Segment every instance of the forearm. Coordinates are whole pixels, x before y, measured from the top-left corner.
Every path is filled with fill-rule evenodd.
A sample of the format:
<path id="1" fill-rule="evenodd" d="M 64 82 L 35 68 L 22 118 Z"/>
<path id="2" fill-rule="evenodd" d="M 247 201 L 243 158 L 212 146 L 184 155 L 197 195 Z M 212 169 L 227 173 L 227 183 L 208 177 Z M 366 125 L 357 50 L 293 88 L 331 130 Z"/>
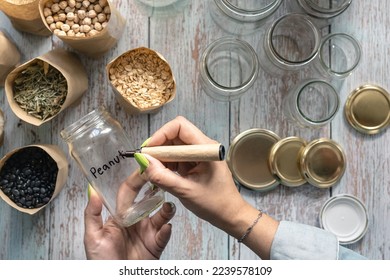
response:
<path id="1" fill-rule="evenodd" d="M 257 209 L 245 202 L 236 213 L 230 217 L 226 217 L 226 221 L 216 225 L 221 229 L 238 240 L 239 240 L 247 233 L 242 242 L 244 244 L 254 252 L 262 259 L 269 259 L 270 257 L 271 246 L 278 228 L 279 222 L 275 220 L 263 212 L 261 216 L 258 220 L 260 210 Z M 248 232 L 246 230 L 252 226 L 254 227 Z M 258 219 L 255 225 L 254 223 Z"/>

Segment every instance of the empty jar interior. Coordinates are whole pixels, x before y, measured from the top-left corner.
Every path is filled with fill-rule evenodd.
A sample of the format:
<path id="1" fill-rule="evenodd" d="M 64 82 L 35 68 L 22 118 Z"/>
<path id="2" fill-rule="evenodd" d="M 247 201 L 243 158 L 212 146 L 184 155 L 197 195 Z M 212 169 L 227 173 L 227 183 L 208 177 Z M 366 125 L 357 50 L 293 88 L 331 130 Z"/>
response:
<path id="1" fill-rule="evenodd" d="M 203 81 L 208 89 L 217 94 L 218 96 L 213 95 L 216 99 L 227 100 L 237 97 L 251 87 L 257 76 L 258 72 L 258 61 L 256 53 L 248 43 L 235 39 L 220 39 L 211 44 L 206 50 L 203 56 L 202 63 L 203 68 L 201 71 Z"/>
<path id="2" fill-rule="evenodd" d="M 303 86 L 299 92 L 297 96 L 296 105 L 300 114 L 304 120 L 312 124 L 324 124 L 330 121 L 335 115 L 339 108 L 339 98 L 337 93 L 335 89 L 329 84 L 323 81 L 311 81 Z"/>
<path id="3" fill-rule="evenodd" d="M 352 0 L 303 0 L 300 2 L 304 2 L 314 10 L 324 13 L 336 13 L 344 10 L 351 4 Z"/>
<path id="4" fill-rule="evenodd" d="M 335 76 L 344 77 L 348 75 L 358 66 L 361 56 L 361 51 L 359 43 L 352 37 L 346 34 L 336 33 L 338 34 L 332 34 L 328 36 L 324 39 L 322 44 L 320 48 L 319 55 L 320 61 L 322 65 L 326 70 L 326 71 Z"/>
<path id="5" fill-rule="evenodd" d="M 274 55 L 282 62 L 296 64 L 304 64 L 310 62 L 316 55 L 320 45 L 320 34 L 316 26 L 305 16 L 298 14 L 289 14 L 277 20 L 271 29 L 269 35 L 269 44 Z"/>
<path id="6" fill-rule="evenodd" d="M 282 1 L 283 0 L 215 0 L 217 6 L 229 16 L 236 19 L 236 20 L 249 22 L 254 21 L 262 20 L 270 15 L 278 8 Z"/>

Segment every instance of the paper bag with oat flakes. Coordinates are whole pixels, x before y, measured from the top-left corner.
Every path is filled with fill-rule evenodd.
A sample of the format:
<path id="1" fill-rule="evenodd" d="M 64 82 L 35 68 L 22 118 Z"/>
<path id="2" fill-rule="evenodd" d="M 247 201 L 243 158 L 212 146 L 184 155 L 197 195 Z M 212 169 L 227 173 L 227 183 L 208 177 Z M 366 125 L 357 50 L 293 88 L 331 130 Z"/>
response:
<path id="1" fill-rule="evenodd" d="M 66 155 L 58 146 L 49 144 L 37 144 L 17 148 L 7 153 L 0 161 L 0 197 L 8 204 L 19 211 L 32 215 L 36 213 L 48 205 L 60 192 L 66 183 L 68 175 L 68 163 Z M 35 164 L 38 160 L 41 164 Z"/>
<path id="2" fill-rule="evenodd" d="M 7 77 L 5 83 L 5 91 L 8 102 L 15 115 L 24 121 L 36 126 L 38 126 L 52 119 L 72 104 L 79 100 L 86 91 L 88 87 L 88 79 L 86 71 L 80 60 L 74 53 L 59 48 L 48 52 L 25 63 L 14 69 Z"/>
<path id="3" fill-rule="evenodd" d="M 160 110 L 162 106 L 170 102 L 175 98 L 176 92 L 176 82 L 170 66 L 163 56 L 156 51 L 143 47 L 130 50 L 124 53 L 113 60 L 106 66 L 106 72 L 118 103 L 130 114 L 155 113 Z"/>
<path id="4" fill-rule="evenodd" d="M 47 30 L 41 18 L 39 11 L 39 0 L 0 0 L 0 8 L 7 16 L 10 20 L 14 28 L 20 31 L 30 33 L 35 35 L 44 36 L 50 36 L 51 32 Z"/>
<path id="5" fill-rule="evenodd" d="M 8 38 L 5 33 L 1 29 L 0 31 L 0 86 L 4 86 L 4 84 L 6 77 L 20 62 L 21 55 L 15 44 L 10 40 Z"/>
<path id="6" fill-rule="evenodd" d="M 76 50 L 92 58 L 99 58 L 116 45 L 124 30 L 125 24 L 125 20 L 111 2 L 107 0 L 83 1 L 62 1 L 54 4 L 53 0 L 40 0 L 39 7 L 39 11 L 46 28 L 64 42 Z"/>

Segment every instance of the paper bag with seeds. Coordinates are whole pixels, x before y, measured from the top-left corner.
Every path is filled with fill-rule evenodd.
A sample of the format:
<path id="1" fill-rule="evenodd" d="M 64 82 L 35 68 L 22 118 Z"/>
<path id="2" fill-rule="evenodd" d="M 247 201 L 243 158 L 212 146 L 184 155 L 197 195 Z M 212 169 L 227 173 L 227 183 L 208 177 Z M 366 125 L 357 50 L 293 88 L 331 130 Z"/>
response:
<path id="1" fill-rule="evenodd" d="M 39 11 L 39 0 L 0 0 L 0 8 L 7 16 L 10 20 L 15 29 L 24 32 L 30 33 L 35 35 L 44 36 L 50 36 L 51 32 L 47 29 L 44 23 L 41 18 Z"/>
<path id="2" fill-rule="evenodd" d="M 56 145 L 41 144 L 39 145 L 29 145 L 15 149 L 6 154 L 0 161 L 0 197 L 7 203 L 14 208 L 22 212 L 30 214 L 34 214 L 49 204 L 58 194 L 66 183 L 68 172 L 68 163 L 65 153 Z"/>
<path id="3" fill-rule="evenodd" d="M 107 0 L 86 0 L 82 1 L 70 0 L 65 1 L 49 0 L 41 0 L 39 4 L 39 9 L 41 17 L 48 30 L 58 37 L 64 42 L 76 50 L 92 58 L 98 58 L 108 51 L 117 43 L 123 32 L 125 25 L 125 20 L 121 15 L 114 5 Z"/>
<path id="4" fill-rule="evenodd" d="M 28 123 L 38 126 L 52 119 L 69 106 L 81 98 L 88 88 L 88 80 L 86 71 L 80 60 L 75 54 L 62 49 L 54 49 L 41 56 L 33 59 L 21 65 L 13 70 L 7 77 L 5 83 L 5 91 L 9 105 L 16 116 Z"/>
<path id="5" fill-rule="evenodd" d="M 106 66 L 106 71 L 117 100 L 119 104 L 123 106 L 126 111 L 131 114 L 150 113 L 157 112 L 161 107 L 174 99 L 176 92 L 176 85 L 174 76 L 169 65 L 163 56 L 157 52 L 144 47 L 140 47 L 126 52 L 116 58 Z"/>
<path id="6" fill-rule="evenodd" d="M 13 42 L 9 40 L 5 33 L 1 30 L 0 31 L 0 86 L 4 86 L 4 84 L 6 77 L 20 62 L 20 54 L 16 46 Z"/>

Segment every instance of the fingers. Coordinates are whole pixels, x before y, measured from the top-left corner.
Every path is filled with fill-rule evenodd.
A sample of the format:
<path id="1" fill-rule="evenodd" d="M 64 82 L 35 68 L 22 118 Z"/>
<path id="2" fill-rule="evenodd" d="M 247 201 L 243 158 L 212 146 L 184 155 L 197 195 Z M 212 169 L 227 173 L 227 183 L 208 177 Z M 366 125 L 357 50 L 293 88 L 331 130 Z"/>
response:
<path id="1" fill-rule="evenodd" d="M 85 209 L 84 214 L 85 231 L 85 235 L 92 235 L 100 231 L 103 227 L 103 222 L 101 214 L 102 210 L 102 203 L 98 195 L 94 189 L 90 186 L 88 188 L 89 197 L 89 201 Z"/>
<path id="2" fill-rule="evenodd" d="M 163 251 L 169 241 L 171 234 L 171 224 L 166 224 L 173 218 L 174 214 L 175 216 L 176 208 L 174 204 L 169 202 L 170 203 L 164 203 L 160 210 L 153 216 L 151 217 L 151 221 L 154 226 L 158 229 L 158 231 L 155 237 L 156 244 L 160 248 L 161 252 Z"/>
<path id="3" fill-rule="evenodd" d="M 120 212 L 123 210 L 127 209 L 130 205 L 132 205 L 134 201 L 142 187 L 146 182 L 140 175 L 138 171 L 138 170 L 134 172 L 121 184 L 121 185 L 118 191 L 117 198 L 117 211 Z"/>
<path id="4" fill-rule="evenodd" d="M 148 167 L 144 170 L 143 176 L 149 181 L 154 184 L 158 186 L 177 197 L 181 197 L 185 196 L 185 188 L 192 183 L 187 181 L 187 180 L 165 167 L 161 162 L 149 155 L 145 154 L 145 157 L 148 159 L 149 163 Z"/>
<path id="5" fill-rule="evenodd" d="M 167 123 L 158 130 L 153 135 L 148 143 L 148 146 L 153 146 L 165 144 L 197 144 L 216 143 L 204 134 L 193 124 L 183 117 L 180 116 Z"/>
<path id="6" fill-rule="evenodd" d="M 173 203 L 169 202 L 165 203 L 164 203 L 160 210 L 154 215 L 150 218 L 153 225 L 158 229 L 160 229 L 163 225 L 168 223 L 173 217 L 175 215 L 176 209 L 175 205 Z"/>

